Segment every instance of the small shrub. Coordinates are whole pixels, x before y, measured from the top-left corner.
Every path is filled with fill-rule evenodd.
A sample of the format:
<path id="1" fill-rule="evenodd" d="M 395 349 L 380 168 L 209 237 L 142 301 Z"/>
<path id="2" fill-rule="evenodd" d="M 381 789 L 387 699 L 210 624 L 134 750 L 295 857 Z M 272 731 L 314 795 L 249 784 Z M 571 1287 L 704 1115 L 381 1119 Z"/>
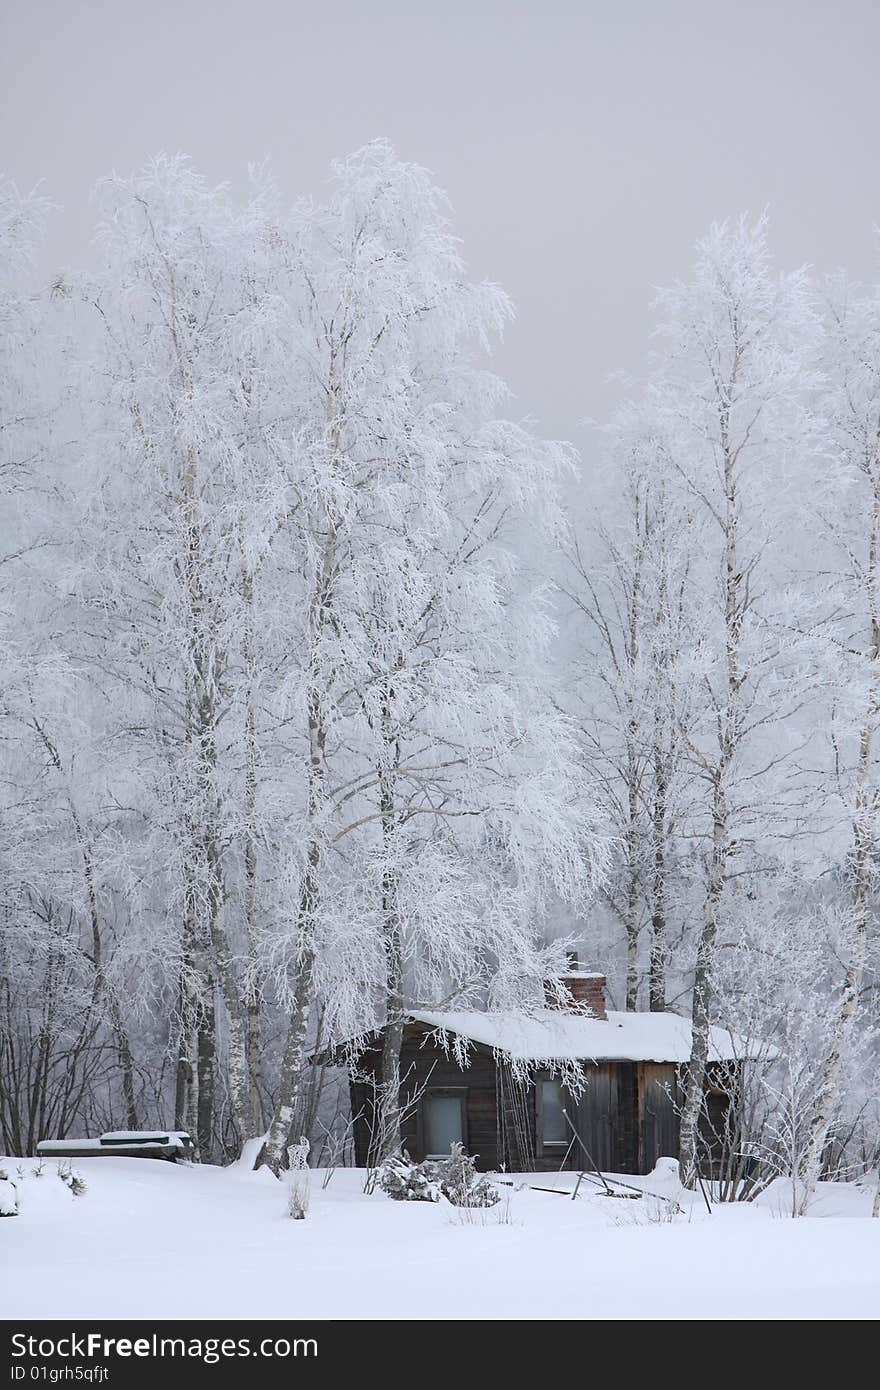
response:
<path id="1" fill-rule="evenodd" d="M 307 1215 L 309 1206 L 309 1189 L 301 1187 L 298 1180 L 294 1180 L 288 1188 L 288 1215 L 295 1220 L 304 1220 Z"/>
<path id="2" fill-rule="evenodd" d="M 467 1205 L 459 1206 L 448 1205 L 448 1220 L 452 1225 L 474 1227 L 515 1226 L 523 1223 L 513 1215 L 511 1204 L 511 1192 L 500 1197 L 497 1205 L 480 1207 Z"/>
<path id="3" fill-rule="evenodd" d="M 381 1171 L 380 1184 L 383 1191 L 395 1200 L 425 1201 L 438 1202 L 443 1196 L 453 1206 L 472 1209 L 493 1207 L 501 1199 L 487 1176 L 476 1171 L 475 1158 L 466 1154 L 461 1144 L 454 1144 L 449 1158 L 424 1161 L 415 1165 L 401 1156 L 387 1160 Z"/>
<path id="4" fill-rule="evenodd" d="M 495 1206 L 500 1200 L 500 1195 L 491 1183 L 487 1175 L 478 1173 L 475 1166 L 475 1158 L 466 1154 L 461 1144 L 453 1144 L 450 1157 L 443 1162 L 444 1172 L 441 1185 L 444 1196 L 456 1207 L 485 1208 Z"/>
<path id="5" fill-rule="evenodd" d="M 674 1224 L 684 1213 L 680 1205 L 672 1201 L 665 1201 L 651 1194 L 646 1193 L 642 1201 L 623 1204 L 611 1212 L 611 1221 L 614 1226 L 621 1227 Z"/>
<path id="6" fill-rule="evenodd" d="M 438 1202 L 441 1197 L 440 1164 L 429 1159 L 416 1165 L 401 1157 L 393 1157 L 386 1161 L 380 1172 L 379 1185 L 388 1196 L 395 1200 Z"/>

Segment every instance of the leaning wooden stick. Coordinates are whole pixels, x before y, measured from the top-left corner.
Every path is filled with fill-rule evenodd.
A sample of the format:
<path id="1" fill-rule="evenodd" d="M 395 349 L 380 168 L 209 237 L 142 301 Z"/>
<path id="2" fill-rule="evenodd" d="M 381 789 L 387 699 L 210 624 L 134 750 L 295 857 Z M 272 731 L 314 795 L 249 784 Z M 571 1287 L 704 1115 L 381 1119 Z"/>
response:
<path id="1" fill-rule="evenodd" d="M 563 1115 L 574 1137 L 580 1145 L 592 1170 L 598 1175 L 609 1194 L 613 1195 L 611 1187 L 604 1175 L 598 1168 L 594 1162 L 587 1148 L 568 1115 L 567 1111 L 563 1109 Z"/>
<path id="2" fill-rule="evenodd" d="M 571 1128 L 589 1163 L 593 1172 L 598 1176 L 609 1195 L 615 1196 L 610 1184 L 620 1187 L 641 1197 L 647 1195 L 643 1190 L 617 1179 L 607 1179 L 603 1173 L 597 1168 L 581 1137 L 574 1128 L 567 1112 L 563 1111 L 567 1122 Z M 651 1192 L 647 1194 L 660 1200 L 672 1203 L 676 1208 L 680 1204 L 673 1199 L 663 1194 Z M 584 1173 L 579 1180 L 578 1187 L 583 1176 L 590 1177 L 591 1173 Z"/>

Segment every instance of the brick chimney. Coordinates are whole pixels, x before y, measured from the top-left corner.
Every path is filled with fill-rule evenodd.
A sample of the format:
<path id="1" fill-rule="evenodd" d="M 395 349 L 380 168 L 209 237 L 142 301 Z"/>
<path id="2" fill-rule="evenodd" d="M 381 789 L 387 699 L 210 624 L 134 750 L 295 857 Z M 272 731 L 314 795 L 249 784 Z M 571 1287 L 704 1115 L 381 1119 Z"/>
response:
<path id="1" fill-rule="evenodd" d="M 579 970 L 577 956 L 572 956 L 570 968 L 553 983 L 560 985 L 572 1001 L 572 1012 L 582 1012 L 586 1010 L 599 1020 L 607 1020 L 605 993 L 607 977 L 601 973 L 589 972 Z M 545 997 L 548 1008 L 568 1009 L 567 1003 L 560 1004 L 553 994 L 549 981 L 545 986 Z"/>

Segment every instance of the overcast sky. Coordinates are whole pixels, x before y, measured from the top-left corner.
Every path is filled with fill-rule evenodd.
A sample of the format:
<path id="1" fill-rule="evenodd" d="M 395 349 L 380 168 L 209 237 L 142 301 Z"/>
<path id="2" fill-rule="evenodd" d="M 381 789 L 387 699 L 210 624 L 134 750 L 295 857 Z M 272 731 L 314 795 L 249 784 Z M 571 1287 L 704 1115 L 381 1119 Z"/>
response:
<path id="1" fill-rule="evenodd" d="M 289 195 L 321 192 L 329 160 L 383 134 L 402 156 L 428 165 L 450 195 L 471 270 L 501 282 L 516 302 L 519 318 L 497 360 L 516 393 L 519 412 L 537 416 L 544 431 L 586 443 L 582 417 L 604 412 L 612 395 L 608 373 L 641 370 L 653 288 L 687 272 L 692 243 L 711 220 L 770 205 L 773 244 L 783 264 L 846 265 L 859 276 L 874 275 L 875 224 L 880 222 L 877 85 L 880 15 L 878 0 L 604 0 L 437 0 L 326 0 L 0 0 L 0 169 L 28 188 L 38 179 L 61 206 L 48 252 L 55 263 L 77 265 L 88 256 L 92 217 L 87 194 L 96 178 L 112 169 L 128 172 L 156 150 L 185 151 L 211 179 L 236 178 L 248 162 L 268 155 Z"/>

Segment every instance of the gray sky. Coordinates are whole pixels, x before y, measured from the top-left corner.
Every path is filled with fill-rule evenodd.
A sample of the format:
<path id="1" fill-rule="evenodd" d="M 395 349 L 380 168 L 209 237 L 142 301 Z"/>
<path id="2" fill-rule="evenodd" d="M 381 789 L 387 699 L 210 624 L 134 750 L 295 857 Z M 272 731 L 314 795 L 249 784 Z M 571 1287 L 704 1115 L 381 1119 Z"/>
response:
<path id="1" fill-rule="evenodd" d="M 774 248 L 783 264 L 847 265 L 858 276 L 874 274 L 874 225 L 880 221 L 877 92 L 880 10 L 876 0 L 616 0 L 443 0 L 431 5 L 412 0 L 2 0 L 0 7 L 0 168 L 27 188 L 40 178 L 61 207 L 48 252 L 54 262 L 75 265 L 87 258 L 92 219 L 87 193 L 96 178 L 114 168 L 128 172 L 156 150 L 185 151 L 211 179 L 235 178 L 248 162 L 268 155 L 289 194 L 321 193 L 329 159 L 384 134 L 403 156 L 428 165 L 451 196 L 471 271 L 500 281 L 517 303 L 518 319 L 496 361 L 517 394 L 519 412 L 537 415 L 543 431 L 585 443 L 582 416 L 604 412 L 613 393 L 607 375 L 642 368 L 652 288 L 687 272 L 692 243 L 712 219 L 770 206 Z"/>

